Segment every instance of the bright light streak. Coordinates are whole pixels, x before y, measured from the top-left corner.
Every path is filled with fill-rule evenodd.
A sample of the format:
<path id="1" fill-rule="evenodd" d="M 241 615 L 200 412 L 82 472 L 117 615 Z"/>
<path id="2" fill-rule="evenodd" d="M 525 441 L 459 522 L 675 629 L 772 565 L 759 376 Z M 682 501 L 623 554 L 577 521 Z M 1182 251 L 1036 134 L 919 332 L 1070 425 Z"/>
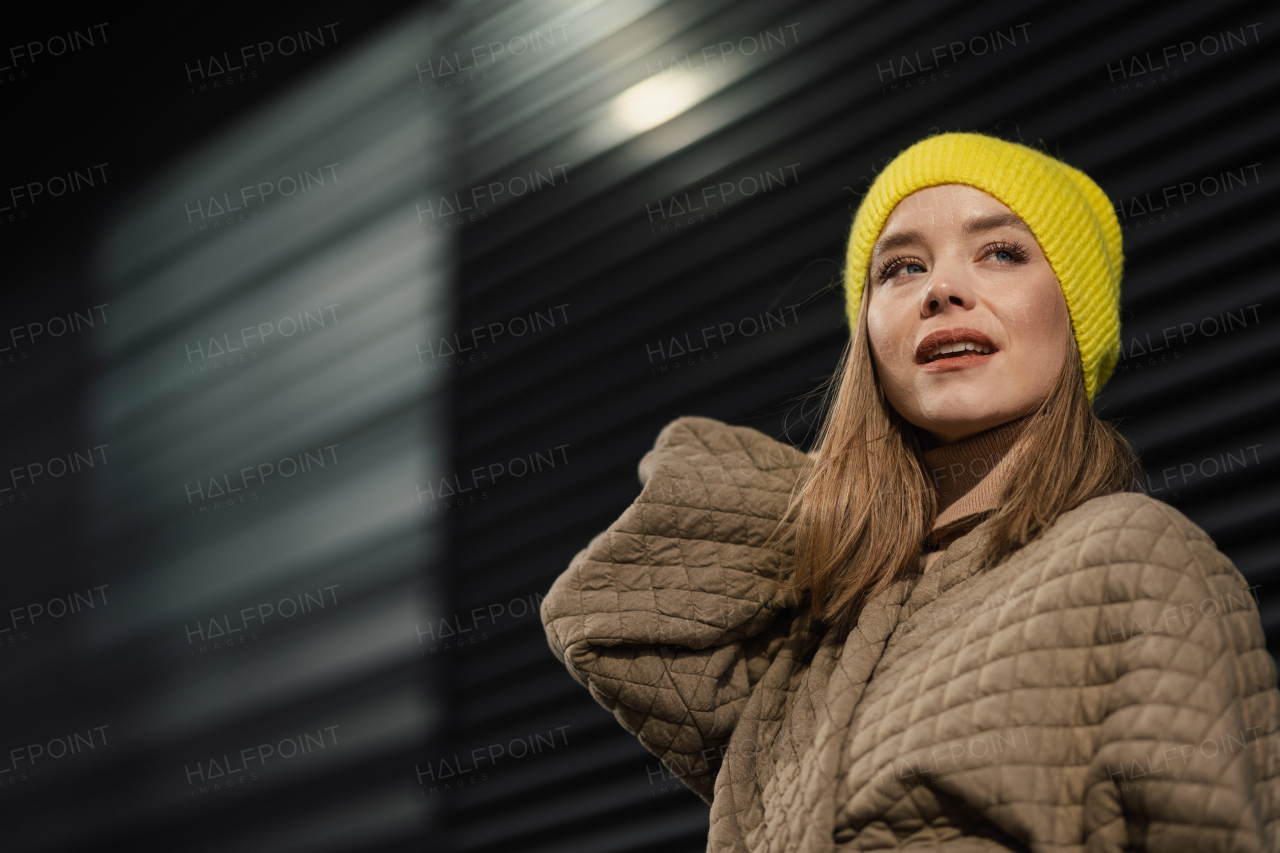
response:
<path id="1" fill-rule="evenodd" d="M 692 76 L 660 76 L 647 79 L 631 87 L 615 97 L 609 105 L 609 117 L 618 125 L 630 133 L 636 134 L 644 132 L 665 122 L 686 111 L 706 94 L 704 86 Z"/>

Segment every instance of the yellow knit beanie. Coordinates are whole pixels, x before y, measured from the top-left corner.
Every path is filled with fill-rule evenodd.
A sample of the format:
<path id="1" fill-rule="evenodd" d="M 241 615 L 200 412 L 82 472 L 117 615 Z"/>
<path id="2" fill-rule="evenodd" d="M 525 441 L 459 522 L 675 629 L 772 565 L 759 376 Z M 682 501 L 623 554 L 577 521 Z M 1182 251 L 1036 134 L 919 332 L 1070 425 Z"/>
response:
<path id="1" fill-rule="evenodd" d="M 1040 151 L 983 134 L 947 133 L 926 138 L 903 151 L 876 177 L 855 215 L 848 243 L 845 271 L 846 307 L 851 327 L 856 325 L 871 250 L 890 214 L 903 198 L 923 188 L 952 183 L 974 186 L 1001 201 L 1030 227 L 1061 285 L 1081 357 L 1086 391 L 1091 403 L 1114 369 L 1120 351 L 1119 286 L 1123 270 L 1122 237 L 1117 217 L 1104 192 L 1084 173 Z"/>

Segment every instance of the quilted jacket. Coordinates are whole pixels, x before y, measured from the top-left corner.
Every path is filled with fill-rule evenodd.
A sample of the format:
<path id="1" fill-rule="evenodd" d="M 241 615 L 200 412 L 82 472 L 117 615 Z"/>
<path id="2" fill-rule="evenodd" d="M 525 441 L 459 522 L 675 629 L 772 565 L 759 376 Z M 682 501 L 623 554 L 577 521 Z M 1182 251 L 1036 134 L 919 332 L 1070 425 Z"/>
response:
<path id="1" fill-rule="evenodd" d="M 683 418 L 670 424 L 640 464 L 643 492 L 619 519 L 578 554 L 544 599 L 542 615 L 550 645 L 576 679 L 683 782 L 711 805 L 708 851 L 855 851 L 907 848 L 913 851 L 1280 851 L 1280 695 L 1251 588 L 1205 533 L 1175 509 L 1142 494 L 1122 493 L 1087 501 L 991 570 L 978 571 L 977 554 L 989 525 L 983 523 L 950 545 L 927 572 L 912 571 L 867 603 L 852 631 L 829 629 L 780 589 L 793 555 L 764 546 L 808 457 L 756 431 L 702 418 Z"/>

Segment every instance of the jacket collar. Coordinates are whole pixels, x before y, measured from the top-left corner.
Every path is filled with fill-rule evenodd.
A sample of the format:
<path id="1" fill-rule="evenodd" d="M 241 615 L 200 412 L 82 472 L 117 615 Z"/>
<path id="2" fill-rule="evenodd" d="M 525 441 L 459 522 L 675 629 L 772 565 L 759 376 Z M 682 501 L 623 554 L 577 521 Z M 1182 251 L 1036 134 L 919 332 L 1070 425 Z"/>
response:
<path id="1" fill-rule="evenodd" d="M 1025 435 L 1028 418 L 1023 417 L 954 443 L 932 447 L 923 453 L 926 471 L 936 491 L 939 511 L 930 533 L 930 540 L 942 549 L 975 527 L 990 513 L 999 508 L 1002 496 L 1016 469 L 1021 438 Z"/>

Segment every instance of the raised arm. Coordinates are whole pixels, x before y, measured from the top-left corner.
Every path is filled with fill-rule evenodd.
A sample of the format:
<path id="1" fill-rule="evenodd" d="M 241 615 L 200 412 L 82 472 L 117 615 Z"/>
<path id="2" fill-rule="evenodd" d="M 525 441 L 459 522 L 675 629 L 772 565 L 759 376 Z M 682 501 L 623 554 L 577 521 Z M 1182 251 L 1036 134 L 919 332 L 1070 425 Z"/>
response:
<path id="1" fill-rule="evenodd" d="M 542 616 L 551 648 L 581 684 L 675 774 L 707 801 L 712 797 L 714 750 L 727 742 L 751 689 L 777 653 L 787 634 L 795 602 L 779 587 L 790 567 L 791 554 L 764 544 L 782 516 L 797 475 L 809 462 L 803 453 L 753 430 L 702 418 L 680 418 L 666 427 L 639 467 L 644 490 L 623 515 L 579 553 L 553 585 L 542 606 Z"/>

